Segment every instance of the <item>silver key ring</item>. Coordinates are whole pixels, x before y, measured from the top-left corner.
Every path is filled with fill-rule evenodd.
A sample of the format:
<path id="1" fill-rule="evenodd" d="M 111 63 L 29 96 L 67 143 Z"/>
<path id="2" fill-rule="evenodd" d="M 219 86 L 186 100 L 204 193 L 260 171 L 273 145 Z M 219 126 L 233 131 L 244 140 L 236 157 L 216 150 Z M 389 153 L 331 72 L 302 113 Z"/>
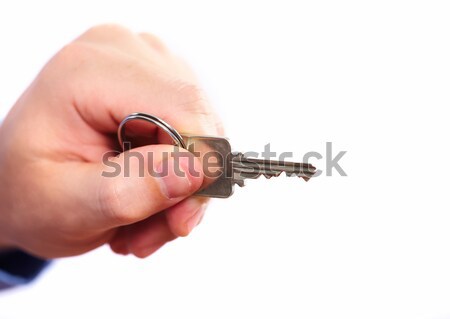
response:
<path id="1" fill-rule="evenodd" d="M 143 120 L 154 124 L 160 128 L 170 136 L 174 142 L 176 146 L 186 148 L 185 142 L 180 134 L 171 126 L 158 117 L 143 113 L 133 113 L 125 117 L 122 121 L 119 126 L 118 131 L 118 135 L 119 143 L 124 151 L 125 131 L 125 124 L 130 121 L 135 120 Z"/>

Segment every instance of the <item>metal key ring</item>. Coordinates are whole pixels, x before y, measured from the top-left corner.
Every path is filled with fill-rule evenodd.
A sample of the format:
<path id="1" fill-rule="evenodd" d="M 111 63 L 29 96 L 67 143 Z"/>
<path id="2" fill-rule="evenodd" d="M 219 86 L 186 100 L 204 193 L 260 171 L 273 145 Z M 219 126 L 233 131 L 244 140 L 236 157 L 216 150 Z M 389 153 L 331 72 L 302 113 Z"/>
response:
<path id="1" fill-rule="evenodd" d="M 125 117 L 122 121 L 119 126 L 118 131 L 118 135 L 119 143 L 124 151 L 125 129 L 125 124 L 130 121 L 135 120 L 143 120 L 154 124 L 163 130 L 171 137 L 175 144 L 175 146 L 186 148 L 184 141 L 181 135 L 171 126 L 158 117 L 143 113 L 133 113 Z"/>

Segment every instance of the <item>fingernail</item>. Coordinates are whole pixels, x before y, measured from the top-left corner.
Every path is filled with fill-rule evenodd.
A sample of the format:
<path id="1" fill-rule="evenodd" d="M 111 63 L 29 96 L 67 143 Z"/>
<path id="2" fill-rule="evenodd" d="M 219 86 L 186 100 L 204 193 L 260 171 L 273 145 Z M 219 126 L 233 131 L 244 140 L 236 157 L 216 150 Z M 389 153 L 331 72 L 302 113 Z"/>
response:
<path id="1" fill-rule="evenodd" d="M 170 199 L 182 197 L 185 197 L 194 192 L 201 184 L 198 180 L 202 178 L 199 170 L 194 168 L 195 164 L 195 159 L 190 156 L 179 156 L 176 161 L 172 159 L 164 160 L 163 161 L 156 171 L 160 174 L 159 179 L 161 182 L 161 191 L 166 197 Z"/>
<path id="2" fill-rule="evenodd" d="M 186 222 L 186 227 L 189 233 L 199 224 L 203 217 L 207 206 L 206 202 L 205 204 L 202 204 L 199 209 L 195 212 L 193 216 L 189 218 Z"/>

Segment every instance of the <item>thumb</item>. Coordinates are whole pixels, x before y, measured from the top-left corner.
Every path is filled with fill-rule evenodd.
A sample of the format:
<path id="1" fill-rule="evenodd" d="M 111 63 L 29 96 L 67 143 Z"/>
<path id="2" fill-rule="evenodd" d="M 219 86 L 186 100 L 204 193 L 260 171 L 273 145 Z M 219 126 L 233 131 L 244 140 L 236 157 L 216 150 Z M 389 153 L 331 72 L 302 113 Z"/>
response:
<path id="1" fill-rule="evenodd" d="M 91 165 L 86 169 L 71 175 L 71 184 L 75 186 L 78 199 L 82 198 L 83 202 L 88 204 L 88 215 L 92 218 L 91 222 L 102 228 L 106 229 L 138 222 L 174 205 L 192 194 L 201 187 L 203 180 L 203 174 L 200 161 L 191 153 L 178 147 L 166 145 L 149 145 L 124 152 L 117 157 L 104 157 L 102 164 Z"/>

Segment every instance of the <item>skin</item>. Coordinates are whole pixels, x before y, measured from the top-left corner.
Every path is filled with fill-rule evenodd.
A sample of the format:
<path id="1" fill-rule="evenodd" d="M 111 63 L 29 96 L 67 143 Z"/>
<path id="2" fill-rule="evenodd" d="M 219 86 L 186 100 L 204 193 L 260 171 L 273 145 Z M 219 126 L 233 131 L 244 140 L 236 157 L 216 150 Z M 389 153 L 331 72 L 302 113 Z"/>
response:
<path id="1" fill-rule="evenodd" d="M 223 135 L 221 123 L 206 99 L 190 69 L 169 51 L 159 39 L 149 34 L 136 34 L 117 25 L 105 25 L 92 28 L 67 45 L 51 59 L 16 103 L 0 127 L 0 249 L 20 249 L 40 257 L 49 258 L 78 255 L 107 243 L 115 253 L 147 257 L 169 241 L 189 234 L 202 218 L 207 202 L 204 198 L 190 196 L 202 185 L 203 175 L 191 176 L 187 167 L 188 157 L 181 161 L 181 167 L 186 173 L 184 177 L 177 177 L 171 169 L 168 177 L 139 176 L 139 164 L 132 160 L 130 166 L 130 176 L 104 177 L 101 172 L 109 170 L 102 162 L 102 154 L 117 148 L 116 131 L 121 120 L 130 113 L 141 112 L 158 116 L 181 132 L 211 135 Z M 161 164 L 163 152 L 172 152 L 175 147 L 168 145 L 150 145 L 132 149 L 147 158 L 148 152 L 153 154 L 152 167 L 157 168 Z M 190 162 L 196 172 L 201 172 L 199 160 L 191 157 Z M 110 160 L 124 165 L 124 153 Z M 173 159 L 169 158 L 169 168 L 173 168 Z"/>

